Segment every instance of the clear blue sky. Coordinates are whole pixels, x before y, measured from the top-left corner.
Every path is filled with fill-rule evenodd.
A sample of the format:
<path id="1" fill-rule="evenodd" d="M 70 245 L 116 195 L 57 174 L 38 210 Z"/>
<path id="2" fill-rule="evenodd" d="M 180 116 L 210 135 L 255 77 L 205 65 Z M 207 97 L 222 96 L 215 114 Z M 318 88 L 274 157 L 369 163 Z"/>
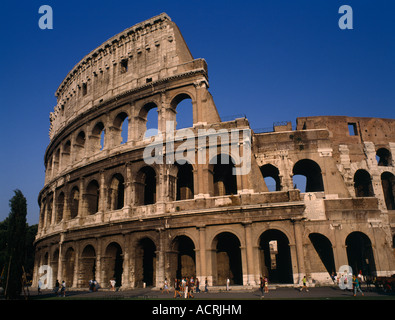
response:
<path id="1" fill-rule="evenodd" d="M 147 1 L 117 0 L 107 1 L 41 0 L 16 1 L 2 0 L 0 4 L 1 62 L 0 85 L 0 151 L 0 222 L 9 215 L 9 200 L 13 195 L 13 190 L 19 188 L 28 199 L 28 224 L 38 223 L 39 210 L 37 196 L 44 183 L 44 153 L 49 141 L 49 115 L 56 103 L 54 92 L 67 74 L 85 55 L 112 36 L 137 23 L 161 13 L 166 12 L 179 27 L 194 57 L 206 59 L 209 69 L 210 90 L 221 115 L 246 114 L 253 128 L 271 127 L 275 121 L 295 120 L 298 116 L 331 115 L 395 118 L 395 0 L 373 0 L 320 0 L 205 1 Z M 42 30 L 38 27 L 39 7 L 44 4 L 51 5 L 54 15 L 54 30 Z M 353 9 L 353 30 L 341 30 L 338 26 L 339 6 L 349 4 Z"/>

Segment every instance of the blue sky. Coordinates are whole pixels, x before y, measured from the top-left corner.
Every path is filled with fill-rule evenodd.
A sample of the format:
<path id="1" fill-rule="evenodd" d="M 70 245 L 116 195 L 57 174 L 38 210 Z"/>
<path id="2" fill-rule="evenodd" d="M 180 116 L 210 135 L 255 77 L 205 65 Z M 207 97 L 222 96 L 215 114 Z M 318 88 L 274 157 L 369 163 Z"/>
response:
<path id="1" fill-rule="evenodd" d="M 207 59 L 209 71 L 210 90 L 220 114 L 225 117 L 245 113 L 253 128 L 271 127 L 273 122 L 290 120 L 294 123 L 298 116 L 332 115 L 395 118 L 395 0 L 323 1 L 314 0 L 208 1 L 119 1 L 59 1 L 40 0 L 18 1 L 3 0 L 0 4 L 0 33 L 2 42 L 0 53 L 0 122 L 0 222 L 9 215 L 9 200 L 18 187 L 28 200 L 28 224 L 38 223 L 39 208 L 37 204 L 37 196 L 44 183 L 44 153 L 49 141 L 49 115 L 56 103 L 54 92 L 67 74 L 86 54 L 114 35 L 135 24 L 165 11 L 179 27 L 194 57 Z M 339 7 L 346 4 L 353 8 L 353 30 L 342 30 L 338 27 Z M 53 8 L 53 30 L 42 30 L 38 27 L 39 7 L 45 4 Z"/>

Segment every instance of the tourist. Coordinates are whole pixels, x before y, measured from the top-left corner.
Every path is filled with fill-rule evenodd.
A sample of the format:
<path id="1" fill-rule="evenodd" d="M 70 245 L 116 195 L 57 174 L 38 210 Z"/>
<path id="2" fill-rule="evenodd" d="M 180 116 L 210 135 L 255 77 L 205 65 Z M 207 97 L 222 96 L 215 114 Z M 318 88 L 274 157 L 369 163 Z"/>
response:
<path id="1" fill-rule="evenodd" d="M 174 296 L 175 299 L 177 296 L 182 297 L 181 293 L 180 292 L 180 282 L 176 277 L 174 284 L 175 291 Z"/>
<path id="2" fill-rule="evenodd" d="M 110 281 L 111 291 L 115 291 L 115 286 L 116 282 L 115 279 L 111 279 Z"/>
<path id="3" fill-rule="evenodd" d="M 305 275 L 302 280 L 302 284 L 303 283 L 301 290 L 300 288 L 300 292 L 304 291 L 302 290 L 305 289 L 307 293 L 309 290 L 307 288 L 307 279 Z"/>
<path id="4" fill-rule="evenodd" d="M 66 284 L 64 280 L 63 279 L 61 287 L 60 296 L 66 297 L 65 296 L 66 288 Z"/>
<path id="5" fill-rule="evenodd" d="M 226 291 L 229 291 L 230 289 L 230 280 L 231 279 L 227 278 L 226 283 Z"/>
<path id="6" fill-rule="evenodd" d="M 199 288 L 200 283 L 198 278 L 196 278 L 196 282 L 195 286 L 196 286 L 195 292 L 198 293 L 200 293 L 200 286 Z"/>
<path id="7" fill-rule="evenodd" d="M 363 297 L 364 295 L 360 287 L 360 283 L 358 277 L 357 278 L 354 274 L 353 277 L 353 288 L 354 296 L 356 296 L 357 291 L 361 293 L 362 295 Z"/>
<path id="8" fill-rule="evenodd" d="M 208 293 L 208 281 L 206 276 L 205 281 L 205 286 L 204 293 Z"/>
<path id="9" fill-rule="evenodd" d="M 265 285 L 264 280 L 261 276 L 260 279 L 260 286 L 261 298 L 265 297 L 264 296 L 264 287 Z"/>
<path id="10" fill-rule="evenodd" d="M 167 293 L 169 293 L 169 287 L 167 278 L 165 278 L 163 291 L 162 292 L 163 294 L 166 290 Z"/>
<path id="11" fill-rule="evenodd" d="M 58 290 L 59 292 L 60 285 L 58 280 L 56 280 L 55 286 L 53 290 L 54 290 L 54 292 L 56 295 L 57 297 L 59 295 Z"/>

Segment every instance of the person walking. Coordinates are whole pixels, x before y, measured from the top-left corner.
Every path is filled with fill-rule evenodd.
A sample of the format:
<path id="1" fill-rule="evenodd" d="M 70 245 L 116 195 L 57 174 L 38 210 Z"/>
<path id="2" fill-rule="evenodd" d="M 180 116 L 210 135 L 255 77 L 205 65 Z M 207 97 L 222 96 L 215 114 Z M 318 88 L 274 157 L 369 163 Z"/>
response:
<path id="1" fill-rule="evenodd" d="M 64 280 L 63 279 L 61 287 L 60 296 L 66 297 L 65 296 L 66 288 L 66 284 Z"/>
<path id="2" fill-rule="evenodd" d="M 162 292 L 163 294 L 166 290 L 167 293 L 169 293 L 169 286 L 167 278 L 165 278 L 163 291 Z"/>
<path id="3" fill-rule="evenodd" d="M 264 286 L 265 288 L 264 278 L 262 277 L 260 277 L 260 284 L 261 298 L 265 297 L 264 296 Z"/>
<path id="4" fill-rule="evenodd" d="M 115 292 L 115 286 L 116 282 L 115 279 L 111 279 L 110 281 L 111 291 Z"/>
<path id="5" fill-rule="evenodd" d="M 230 289 L 230 280 L 231 279 L 227 278 L 226 283 L 226 291 L 229 291 Z"/>
<path id="6" fill-rule="evenodd" d="M 179 279 L 176 278 L 174 284 L 175 290 L 174 297 L 175 299 L 178 295 L 181 299 L 182 296 L 180 292 L 180 283 Z"/>
<path id="7" fill-rule="evenodd" d="M 300 292 L 302 292 L 304 288 L 305 289 L 307 293 L 309 290 L 307 288 L 307 279 L 305 275 L 302 280 L 302 285 L 303 283 L 301 290 L 300 288 Z"/>
<path id="8" fill-rule="evenodd" d="M 354 274 L 353 276 L 353 290 L 354 294 L 352 295 L 356 296 L 357 291 L 361 293 L 362 295 L 363 297 L 364 295 L 360 287 L 360 283 L 358 277 L 357 278 Z"/>
<path id="9" fill-rule="evenodd" d="M 40 279 L 38 282 L 38 286 L 37 291 L 38 289 L 38 295 L 42 294 L 41 293 L 41 291 L 42 283 Z"/>
<path id="10" fill-rule="evenodd" d="M 208 281 L 206 276 L 205 281 L 205 286 L 204 293 L 208 293 Z"/>
<path id="11" fill-rule="evenodd" d="M 196 285 L 195 283 L 196 287 L 195 292 L 198 293 L 200 293 L 200 286 L 199 288 L 200 284 L 199 280 L 200 279 L 196 278 Z"/>

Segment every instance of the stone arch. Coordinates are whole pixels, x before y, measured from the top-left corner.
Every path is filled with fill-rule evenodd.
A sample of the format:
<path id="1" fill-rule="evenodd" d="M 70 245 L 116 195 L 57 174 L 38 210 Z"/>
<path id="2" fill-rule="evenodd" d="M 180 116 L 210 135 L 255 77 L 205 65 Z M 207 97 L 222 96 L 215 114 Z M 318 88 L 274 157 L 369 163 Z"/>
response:
<path id="1" fill-rule="evenodd" d="M 220 232 L 213 238 L 211 246 L 212 250 L 212 267 L 213 285 L 225 285 L 228 278 L 229 278 L 231 284 L 242 285 L 243 283 L 243 276 L 241 250 L 241 241 L 233 232 Z"/>
<path id="2" fill-rule="evenodd" d="M 90 138 L 91 150 L 93 152 L 97 152 L 103 150 L 105 146 L 105 137 L 106 131 L 104 123 L 102 121 L 98 121 L 93 128 L 91 132 Z"/>
<path id="3" fill-rule="evenodd" d="M 386 148 L 379 148 L 376 153 L 376 157 L 378 164 L 378 166 L 391 166 L 392 164 L 392 155 L 390 151 Z"/>
<path id="4" fill-rule="evenodd" d="M 320 192 L 324 191 L 324 187 L 323 182 L 321 170 L 320 166 L 314 161 L 310 159 L 302 159 L 297 161 L 293 167 L 293 176 L 295 186 L 298 178 L 294 176 L 304 176 L 306 180 L 305 185 L 305 190 L 299 186 L 297 187 L 303 192 Z"/>
<path id="5" fill-rule="evenodd" d="M 262 166 L 261 165 L 260 170 L 262 175 L 269 190 L 270 191 L 281 191 L 282 188 L 278 168 L 271 164 L 266 164 Z"/>
<path id="6" fill-rule="evenodd" d="M 135 250 L 135 287 L 142 287 L 144 283 L 147 286 L 156 286 L 156 272 L 157 274 L 156 265 L 157 265 L 156 261 L 157 259 L 156 254 L 157 248 L 154 241 L 148 237 L 141 237 L 136 243 Z"/>
<path id="7" fill-rule="evenodd" d="M 138 133 L 137 138 L 138 140 L 142 140 L 149 137 L 157 135 L 159 128 L 159 119 L 158 114 L 159 110 L 157 102 L 152 101 L 144 104 L 140 109 L 136 121 Z"/>
<path id="8" fill-rule="evenodd" d="M 74 276 L 75 261 L 76 257 L 75 251 L 73 247 L 68 247 L 65 251 L 63 267 L 63 279 L 59 279 L 60 281 L 64 280 L 66 282 L 66 286 L 70 287 L 73 286 Z"/>
<path id="9" fill-rule="evenodd" d="M 154 168 L 150 166 L 144 166 L 136 173 L 135 191 L 136 205 L 147 205 L 156 203 L 156 197 L 157 191 L 156 193 L 157 183 L 157 176 L 156 172 Z"/>
<path id="10" fill-rule="evenodd" d="M 115 146 L 119 145 L 124 144 L 128 141 L 129 131 L 129 125 L 130 119 L 129 114 L 125 111 L 120 111 L 115 117 L 113 121 L 112 132 L 112 137 Z"/>
<path id="11" fill-rule="evenodd" d="M 63 144 L 62 157 L 62 167 L 64 168 L 68 167 L 71 163 L 71 143 L 70 139 Z"/>
<path id="12" fill-rule="evenodd" d="M 269 280 L 269 283 L 293 283 L 293 273 L 289 239 L 286 234 L 278 229 L 268 229 L 261 234 L 259 238 L 259 244 L 261 268 L 261 274 L 267 276 Z"/>
<path id="13" fill-rule="evenodd" d="M 212 172 L 213 190 L 214 196 L 232 195 L 237 194 L 237 182 L 236 175 L 234 175 L 235 162 L 231 156 L 227 154 L 222 153 L 214 157 L 210 162 L 210 167 L 212 168 Z"/>
<path id="14" fill-rule="evenodd" d="M 372 245 L 370 238 L 364 233 L 359 231 L 355 231 L 350 233 L 347 237 L 345 241 L 346 249 L 347 253 L 348 263 L 351 267 L 355 276 L 360 270 L 366 276 L 372 276 L 376 274 L 376 268 Z"/>
<path id="15" fill-rule="evenodd" d="M 73 153 L 75 156 L 75 161 L 79 161 L 80 160 L 84 157 L 84 153 L 86 144 L 86 136 L 84 131 L 80 131 L 76 137 L 75 142 L 73 148 Z"/>
<path id="16" fill-rule="evenodd" d="M 70 196 L 70 201 L 69 205 L 70 211 L 70 218 L 72 219 L 77 217 L 79 212 L 79 208 L 80 194 L 79 188 L 76 186 L 74 186 L 71 191 Z"/>
<path id="17" fill-rule="evenodd" d="M 100 192 L 100 188 L 99 183 L 95 180 L 91 180 L 87 186 L 86 189 L 85 197 L 87 212 L 88 215 L 96 214 L 99 210 Z"/>
<path id="18" fill-rule="evenodd" d="M 179 129 L 192 127 L 194 122 L 193 113 L 194 108 L 193 103 L 193 99 L 189 93 L 179 93 L 173 97 L 170 103 L 170 108 L 176 112 L 177 112 L 176 119 L 176 124 L 175 126 L 177 130 Z"/>
<path id="19" fill-rule="evenodd" d="M 320 260 L 330 276 L 333 272 L 336 273 L 336 270 L 335 264 L 333 250 L 331 241 L 327 237 L 322 234 L 318 233 L 310 233 L 308 237 L 320 259 Z M 319 265 L 315 270 L 320 268 Z M 309 259 L 312 260 L 314 259 Z"/>
<path id="20" fill-rule="evenodd" d="M 116 287 L 122 286 L 123 262 L 123 252 L 121 246 L 116 242 L 112 242 L 107 245 L 104 255 L 102 258 L 103 272 L 103 286 L 109 285 L 110 279 L 114 279 L 116 283 Z"/>
<path id="21" fill-rule="evenodd" d="M 172 239 L 169 257 L 170 262 L 171 278 L 172 279 L 176 278 L 179 279 L 183 277 L 190 277 L 196 275 L 196 262 L 195 249 L 196 249 L 194 241 L 190 237 L 186 235 L 178 235 Z"/>
<path id="22" fill-rule="evenodd" d="M 56 205 L 57 203 L 56 216 L 55 222 L 58 223 L 62 221 L 64 213 L 65 197 L 63 190 L 58 196 L 57 198 Z"/>
<path id="23" fill-rule="evenodd" d="M 183 163 L 185 164 L 176 164 L 177 168 L 178 168 L 177 175 L 176 201 L 177 200 L 182 200 L 193 199 L 194 197 L 194 170 L 192 165 L 187 162 Z"/>
<path id="24" fill-rule="evenodd" d="M 112 176 L 110 183 L 110 187 L 108 191 L 109 193 L 109 209 L 111 210 L 115 210 L 122 209 L 124 206 L 125 189 L 124 184 L 125 183 L 123 175 L 119 173 L 117 173 Z"/>
<path id="25" fill-rule="evenodd" d="M 79 276 L 78 287 L 88 287 L 89 281 L 90 280 L 94 280 L 96 277 L 96 272 L 99 270 L 96 270 L 96 252 L 92 244 L 87 244 L 84 248 L 81 253 L 79 264 L 80 274 Z"/>
<path id="26" fill-rule="evenodd" d="M 355 172 L 354 177 L 354 185 L 355 193 L 356 197 L 370 197 L 374 196 L 372 182 L 370 174 L 365 170 L 361 169 L 360 169 Z"/>
<path id="27" fill-rule="evenodd" d="M 384 198 L 387 210 L 395 210 L 395 175 L 389 172 L 383 172 L 381 175 L 381 181 L 383 190 Z"/>

